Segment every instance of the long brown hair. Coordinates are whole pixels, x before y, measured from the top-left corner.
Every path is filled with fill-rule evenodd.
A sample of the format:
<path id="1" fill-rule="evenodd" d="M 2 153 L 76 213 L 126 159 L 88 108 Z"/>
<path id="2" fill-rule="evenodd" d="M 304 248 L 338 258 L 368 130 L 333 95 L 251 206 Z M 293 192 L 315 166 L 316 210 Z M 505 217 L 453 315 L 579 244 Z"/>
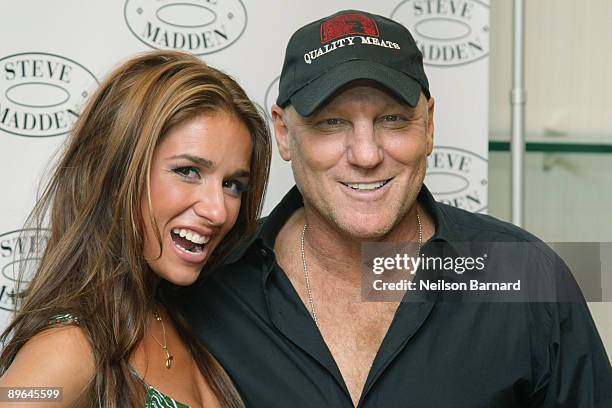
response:
<path id="1" fill-rule="evenodd" d="M 269 129 L 261 112 L 232 78 L 189 54 L 170 51 L 155 51 L 132 58 L 116 69 L 101 85 L 88 103 L 70 135 L 58 164 L 28 220 L 40 235 L 50 228 L 47 247 L 28 287 L 19 294 L 17 314 L 0 338 L 5 346 L 0 357 L 0 373 L 5 372 L 24 343 L 47 327 L 49 318 L 57 314 L 70 313 L 80 317 L 80 325 L 90 337 L 96 362 L 96 372 L 90 388 L 92 407 L 144 406 L 143 388 L 130 373 L 129 358 L 146 332 L 147 323 L 156 302 L 157 279 L 143 258 L 144 226 L 140 203 L 143 197 L 148 197 L 150 206 L 149 175 L 153 152 L 170 128 L 185 122 L 202 113 L 223 111 L 234 114 L 250 131 L 253 143 L 251 162 L 251 187 L 243 194 L 237 222 L 207 263 L 206 270 L 218 265 L 233 248 L 253 231 L 260 213 L 267 184 L 271 152 Z M 223 406 L 238 407 L 243 405 L 227 374 L 210 354 L 196 342 L 172 306 L 167 305 L 179 330 L 194 355 L 202 373 Z"/>

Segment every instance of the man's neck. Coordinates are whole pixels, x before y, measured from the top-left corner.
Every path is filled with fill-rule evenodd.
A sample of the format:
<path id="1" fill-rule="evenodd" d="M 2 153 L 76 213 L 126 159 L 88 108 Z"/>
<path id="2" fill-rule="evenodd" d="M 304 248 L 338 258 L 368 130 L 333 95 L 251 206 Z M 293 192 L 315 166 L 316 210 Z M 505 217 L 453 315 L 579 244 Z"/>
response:
<path id="1" fill-rule="evenodd" d="M 417 208 L 422 222 L 424 243 L 434 233 L 435 226 L 429 214 L 416 202 L 400 223 L 385 235 L 371 239 L 364 239 L 350 235 L 336 228 L 308 207 L 292 218 L 301 233 L 304 223 L 308 224 L 304 239 L 304 249 L 306 260 L 311 269 L 325 270 L 326 279 L 333 279 L 354 286 L 361 286 L 362 244 L 369 241 L 374 242 L 418 242 L 419 236 L 417 217 Z"/>

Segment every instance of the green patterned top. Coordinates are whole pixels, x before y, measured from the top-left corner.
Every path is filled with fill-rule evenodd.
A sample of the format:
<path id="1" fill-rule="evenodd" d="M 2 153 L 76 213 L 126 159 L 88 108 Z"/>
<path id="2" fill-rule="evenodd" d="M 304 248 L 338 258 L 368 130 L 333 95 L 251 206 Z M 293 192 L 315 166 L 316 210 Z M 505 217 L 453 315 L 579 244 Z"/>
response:
<path id="1" fill-rule="evenodd" d="M 150 386 L 147 396 L 147 400 L 145 404 L 145 408 L 190 408 L 186 405 L 176 401 L 162 393 L 158 390 Z"/>
<path id="2" fill-rule="evenodd" d="M 135 377 L 141 382 L 147 391 L 145 406 L 144 408 L 189 408 L 189 406 L 181 403 L 164 394 L 154 387 L 146 383 L 142 377 L 130 366 L 130 370 Z M 67 313 L 66 314 L 56 315 L 49 319 L 49 325 L 54 325 L 61 324 L 59 325 L 72 324 L 79 325 L 79 318 L 71 314 Z"/>
<path id="3" fill-rule="evenodd" d="M 143 384 L 147 389 L 147 397 L 145 405 L 145 408 L 189 408 L 188 406 L 177 401 L 164 394 L 153 386 L 149 385 L 142 380 L 138 374 L 133 371 L 137 378 L 140 379 Z"/>

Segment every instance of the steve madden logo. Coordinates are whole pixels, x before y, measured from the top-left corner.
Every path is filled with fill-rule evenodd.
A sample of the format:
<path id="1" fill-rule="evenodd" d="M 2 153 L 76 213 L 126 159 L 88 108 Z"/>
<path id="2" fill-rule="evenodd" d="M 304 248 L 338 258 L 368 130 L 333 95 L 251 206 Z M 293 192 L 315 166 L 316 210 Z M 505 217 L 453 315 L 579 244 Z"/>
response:
<path id="1" fill-rule="evenodd" d="M 264 100 L 264 105 L 267 116 L 269 120 L 272 120 L 271 113 L 271 107 L 275 104 L 278 97 L 279 85 L 280 80 L 280 76 L 276 76 L 267 88 L 265 93 Z"/>
<path id="2" fill-rule="evenodd" d="M 488 168 L 486 159 L 472 152 L 460 148 L 444 146 L 436 146 L 427 161 L 427 169 L 425 183 L 437 200 L 446 204 L 473 212 L 480 212 L 487 208 L 487 182 Z"/>
<path id="3" fill-rule="evenodd" d="M 411 31 L 418 46 L 423 55 L 424 64 L 436 66 L 453 66 L 471 63 L 487 56 L 489 52 L 489 5 L 483 1 L 477 0 L 404 0 L 392 12 L 391 18 L 401 23 Z"/>
<path id="4" fill-rule="evenodd" d="M 247 22 L 247 13 L 244 4 L 239 0 L 126 0 L 124 8 L 125 20 L 129 29 L 137 38 L 148 46 L 157 49 L 173 49 L 187 51 L 197 55 L 209 54 L 219 51 L 228 47 L 238 40 L 245 30 Z"/>
<path id="5" fill-rule="evenodd" d="M 374 37 L 358 36 L 350 36 L 335 40 L 318 48 L 304 54 L 304 59 L 305 63 L 310 64 L 316 59 L 324 55 L 346 46 L 362 45 L 369 46 L 375 46 L 399 50 L 401 49 L 397 43 Z"/>
<path id="6" fill-rule="evenodd" d="M 49 231 L 44 231 L 38 232 L 32 229 L 25 229 L 8 232 L 0 235 L 0 309 L 12 312 L 15 308 L 15 297 L 20 271 L 25 271 L 21 285 L 19 289 L 22 291 L 29 281 L 31 274 L 35 269 L 43 255 L 48 239 L 48 235 Z"/>
<path id="7" fill-rule="evenodd" d="M 7 56 L 0 59 L 0 129 L 11 134 L 29 137 L 46 137 L 62 135 L 70 131 L 80 114 L 90 89 L 97 85 L 97 79 L 88 69 L 76 62 L 63 56 L 37 52 L 30 52 Z"/>

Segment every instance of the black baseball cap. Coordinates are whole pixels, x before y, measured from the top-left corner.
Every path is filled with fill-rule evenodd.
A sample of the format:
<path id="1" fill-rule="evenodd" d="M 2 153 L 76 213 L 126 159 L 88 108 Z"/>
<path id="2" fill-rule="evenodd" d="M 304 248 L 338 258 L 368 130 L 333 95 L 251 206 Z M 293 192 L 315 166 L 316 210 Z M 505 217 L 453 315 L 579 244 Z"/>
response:
<path id="1" fill-rule="evenodd" d="M 344 10 L 309 24 L 297 30 L 290 39 L 286 49 L 285 58 L 279 85 L 279 94 L 276 103 L 282 107 L 292 104 L 300 115 L 309 116 L 329 98 L 336 91 L 350 82 L 362 79 L 372 80 L 380 83 L 413 108 L 417 105 L 421 90 L 429 99 L 430 95 L 428 80 L 424 72 L 422 55 L 412 36 L 406 27 L 386 17 L 356 10 Z"/>

